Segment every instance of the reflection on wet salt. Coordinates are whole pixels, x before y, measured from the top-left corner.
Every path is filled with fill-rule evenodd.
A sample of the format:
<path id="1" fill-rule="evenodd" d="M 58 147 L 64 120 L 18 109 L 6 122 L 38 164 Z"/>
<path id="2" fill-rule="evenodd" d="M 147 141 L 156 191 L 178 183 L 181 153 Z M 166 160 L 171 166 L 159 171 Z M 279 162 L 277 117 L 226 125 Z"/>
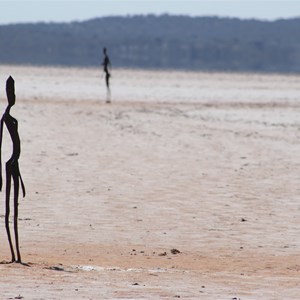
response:
<path id="1" fill-rule="evenodd" d="M 114 101 L 142 102 L 166 102 L 175 103 L 182 102 L 187 103 L 220 102 L 231 103 L 237 101 L 243 103 L 255 102 L 259 103 L 294 102 L 300 100 L 300 76 L 295 75 L 261 74 L 225 73 L 152 71 L 115 69 L 111 85 Z M 80 100 L 106 100 L 106 89 L 100 77 L 99 69 L 95 68 L 28 67 L 14 66 L 2 66 L 0 78 L 3 82 L 5 74 L 14 74 L 17 80 L 19 93 L 23 99 L 49 99 L 53 101 Z"/>

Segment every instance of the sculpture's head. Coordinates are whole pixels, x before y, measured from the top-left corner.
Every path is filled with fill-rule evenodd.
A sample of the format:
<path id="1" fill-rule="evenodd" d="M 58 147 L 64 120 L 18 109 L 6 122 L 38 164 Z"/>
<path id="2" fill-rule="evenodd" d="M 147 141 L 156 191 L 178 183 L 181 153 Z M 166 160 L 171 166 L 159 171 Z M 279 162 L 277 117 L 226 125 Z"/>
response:
<path id="1" fill-rule="evenodd" d="M 6 84 L 6 89 L 7 97 L 9 105 L 9 106 L 13 106 L 15 103 L 15 93 L 14 84 L 14 80 L 11 76 L 7 79 Z"/>
<path id="2" fill-rule="evenodd" d="M 104 46 L 103 51 L 103 53 L 106 55 L 107 50 Z"/>

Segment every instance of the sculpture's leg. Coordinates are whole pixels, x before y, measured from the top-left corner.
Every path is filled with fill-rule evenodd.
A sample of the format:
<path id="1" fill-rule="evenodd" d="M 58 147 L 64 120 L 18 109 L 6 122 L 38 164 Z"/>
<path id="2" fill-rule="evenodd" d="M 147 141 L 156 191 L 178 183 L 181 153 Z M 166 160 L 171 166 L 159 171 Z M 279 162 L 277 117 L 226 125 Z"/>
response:
<path id="1" fill-rule="evenodd" d="M 12 257 L 12 260 L 10 261 L 14 262 L 15 260 L 15 256 L 12 243 L 9 225 L 10 206 L 10 199 L 11 181 L 11 172 L 10 168 L 6 163 L 6 202 L 5 221 L 5 225 L 8 239 Z"/>
<path id="2" fill-rule="evenodd" d="M 110 103 L 111 101 L 111 94 L 110 90 L 109 81 L 110 74 L 108 73 L 106 74 L 106 78 L 107 94 L 107 98 L 106 103 Z"/>
<path id="3" fill-rule="evenodd" d="M 17 254 L 17 262 L 20 263 L 21 263 L 21 257 L 19 247 L 18 227 L 18 206 L 19 188 L 19 176 L 18 169 L 17 167 L 15 171 L 14 169 L 13 179 L 14 187 L 14 226 L 15 238 L 15 242 Z"/>
<path id="4" fill-rule="evenodd" d="M 106 73 L 106 84 L 108 90 L 109 88 L 109 73 Z"/>

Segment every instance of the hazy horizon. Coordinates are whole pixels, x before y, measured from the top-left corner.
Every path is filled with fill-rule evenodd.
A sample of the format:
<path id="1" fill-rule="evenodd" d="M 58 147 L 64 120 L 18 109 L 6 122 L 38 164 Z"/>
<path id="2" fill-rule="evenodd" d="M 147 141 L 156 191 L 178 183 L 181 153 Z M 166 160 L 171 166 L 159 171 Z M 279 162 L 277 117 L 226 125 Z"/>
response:
<path id="1" fill-rule="evenodd" d="M 127 18 L 138 16 L 149 16 L 154 15 L 152 16 L 158 17 L 166 15 L 174 17 L 178 17 L 203 18 L 214 18 L 214 17 L 222 19 L 237 19 L 243 21 L 252 20 L 264 22 L 275 22 L 279 20 L 289 20 L 296 19 L 300 18 L 300 16 L 291 17 L 285 18 L 279 18 L 270 20 L 266 19 L 252 18 L 245 18 L 230 16 L 209 15 L 189 16 L 191 15 L 181 14 L 171 14 L 167 13 L 155 14 L 150 13 L 146 14 L 139 14 L 117 15 L 109 15 L 92 17 L 78 20 L 78 19 L 63 21 L 24 21 L 8 23 L 1 23 L 0 21 L 0 26 L 18 25 L 31 24 L 40 24 L 38 23 L 53 24 L 69 23 L 78 22 L 84 22 L 100 18 L 120 17 L 123 18 L 129 17 Z"/>
<path id="2" fill-rule="evenodd" d="M 249 0 L 230 1 L 226 0 L 208 1 L 175 1 L 171 0 L 151 1 L 113 0 L 115 1 L 93 0 L 82 1 L 66 0 L 61 1 L 53 0 L 43 0 L 37 1 L 17 0 L 6 1 L 0 0 L 0 25 L 4 25 L 24 23 L 37 23 L 42 22 L 65 23 L 76 21 L 83 21 L 96 18 L 115 16 L 150 15 L 148 14 L 161 15 L 165 14 L 174 15 L 180 15 L 194 17 L 204 17 L 213 16 L 223 18 L 256 19 L 257 20 L 274 21 L 280 19 L 288 19 L 300 17 L 300 1 L 275 1 L 267 0 L 263 1 Z"/>

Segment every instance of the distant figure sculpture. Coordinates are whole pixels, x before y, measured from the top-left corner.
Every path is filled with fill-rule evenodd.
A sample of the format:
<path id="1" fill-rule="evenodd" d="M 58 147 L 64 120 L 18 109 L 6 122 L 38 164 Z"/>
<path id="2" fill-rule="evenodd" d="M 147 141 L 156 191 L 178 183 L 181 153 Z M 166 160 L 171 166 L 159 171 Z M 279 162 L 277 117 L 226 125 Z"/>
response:
<path id="1" fill-rule="evenodd" d="M 104 58 L 102 63 L 104 72 L 105 72 L 106 80 L 107 94 L 107 98 L 106 103 L 110 103 L 111 101 L 111 96 L 109 83 L 109 79 L 111 76 L 109 69 L 111 69 L 111 63 L 109 58 L 107 54 L 107 49 L 105 48 L 103 48 Z"/>
<path id="2" fill-rule="evenodd" d="M 21 151 L 19 134 L 18 133 L 18 125 L 17 120 L 10 115 L 10 109 L 15 103 L 14 81 L 11 76 L 7 79 L 6 86 L 6 94 L 7 92 L 8 105 L 3 115 L 1 120 L 0 135 L 0 192 L 2 189 L 2 167 L 1 152 L 2 148 L 3 128 L 3 124 L 5 124 L 10 135 L 12 142 L 13 149 L 12 154 L 10 158 L 6 163 L 6 191 L 5 214 L 5 225 L 10 248 L 12 257 L 11 262 L 21 263 L 21 257 L 19 248 L 18 229 L 18 204 L 19 190 L 20 182 L 22 187 L 23 197 L 25 197 L 25 187 L 21 177 L 18 161 Z M 10 206 L 10 194 L 12 181 L 13 179 L 14 193 L 14 222 L 15 244 L 17 255 L 17 261 L 16 259 L 11 237 L 9 224 Z"/>

